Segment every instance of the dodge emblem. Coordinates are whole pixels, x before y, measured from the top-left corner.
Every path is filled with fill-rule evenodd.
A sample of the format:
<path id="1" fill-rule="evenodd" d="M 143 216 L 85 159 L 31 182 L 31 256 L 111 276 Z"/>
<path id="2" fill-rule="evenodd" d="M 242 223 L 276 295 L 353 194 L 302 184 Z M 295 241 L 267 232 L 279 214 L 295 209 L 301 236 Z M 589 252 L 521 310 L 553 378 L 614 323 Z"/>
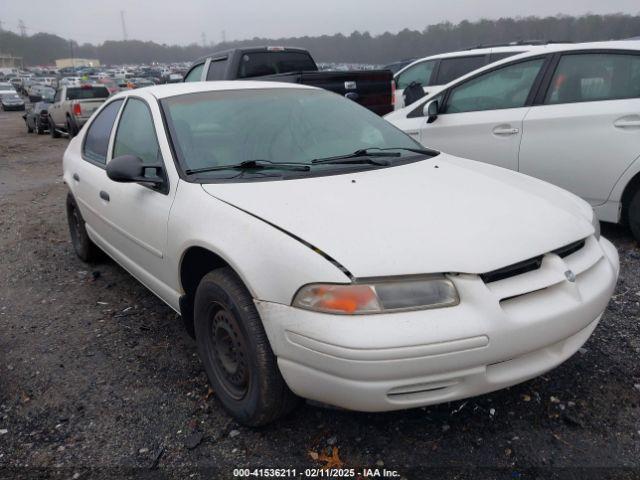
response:
<path id="1" fill-rule="evenodd" d="M 567 270 L 564 274 L 566 278 L 569 282 L 573 283 L 576 281 L 576 277 L 575 273 L 571 270 Z"/>

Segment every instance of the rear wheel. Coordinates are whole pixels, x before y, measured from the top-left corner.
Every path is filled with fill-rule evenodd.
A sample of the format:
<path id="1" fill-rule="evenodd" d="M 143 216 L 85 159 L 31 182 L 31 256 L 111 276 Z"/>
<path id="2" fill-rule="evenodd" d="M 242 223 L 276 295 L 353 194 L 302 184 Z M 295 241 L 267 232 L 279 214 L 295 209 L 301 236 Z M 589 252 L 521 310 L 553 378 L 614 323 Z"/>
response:
<path id="1" fill-rule="evenodd" d="M 76 136 L 78 132 L 78 130 L 75 125 L 75 122 L 69 117 L 67 117 L 66 126 L 66 128 L 69 138 L 72 138 Z"/>
<path id="2" fill-rule="evenodd" d="M 251 295 L 237 275 L 229 268 L 222 268 L 211 272 L 204 277 L 196 291 L 194 311 L 195 331 L 199 354 L 214 392 L 225 408 L 234 418 L 245 425 L 257 426 L 269 423 L 287 414 L 297 405 L 298 399 L 288 388 L 278 369 L 276 358 L 272 351 Z"/>
<path id="3" fill-rule="evenodd" d="M 49 116 L 49 126 L 50 134 L 52 138 L 60 138 L 60 133 L 56 128 L 55 124 L 51 116 Z"/>
<path id="4" fill-rule="evenodd" d="M 640 188 L 638 188 L 634 194 L 629 204 L 628 211 L 628 215 L 629 225 L 632 233 L 637 242 L 640 242 Z"/>
<path id="5" fill-rule="evenodd" d="M 76 253 L 80 259 L 86 262 L 93 262 L 100 258 L 101 252 L 99 248 L 93 242 L 88 236 L 85 225 L 85 222 L 78 207 L 73 195 L 69 192 L 67 196 L 66 205 L 67 215 L 70 234 L 72 244 Z"/>
<path id="6" fill-rule="evenodd" d="M 27 129 L 27 133 L 33 133 L 34 129 L 31 126 L 28 120 L 29 119 L 25 119 L 25 121 Z"/>
<path id="7" fill-rule="evenodd" d="M 41 135 L 45 133 L 45 130 L 42 125 L 40 118 L 36 117 L 35 124 L 35 130 L 38 135 Z"/>

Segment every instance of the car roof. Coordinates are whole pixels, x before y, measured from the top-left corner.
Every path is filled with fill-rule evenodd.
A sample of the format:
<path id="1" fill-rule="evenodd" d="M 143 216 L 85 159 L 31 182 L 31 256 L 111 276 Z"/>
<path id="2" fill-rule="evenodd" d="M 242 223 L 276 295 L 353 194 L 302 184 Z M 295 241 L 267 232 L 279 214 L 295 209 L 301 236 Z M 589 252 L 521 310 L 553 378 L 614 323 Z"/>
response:
<path id="1" fill-rule="evenodd" d="M 145 87 L 144 91 L 159 99 L 185 94 L 206 92 L 213 91 L 232 91 L 256 89 L 295 89 L 318 90 L 317 88 L 304 85 L 279 82 L 233 80 L 235 81 L 217 81 L 197 82 L 175 83 Z M 121 92 L 114 96 L 121 97 L 135 94 L 135 90 Z"/>
<path id="2" fill-rule="evenodd" d="M 522 52 L 541 51 L 549 50 L 551 46 L 564 45 L 573 45 L 571 44 L 524 44 L 512 45 L 490 46 L 437 54 L 417 59 L 412 62 L 394 74 L 395 78 L 416 64 L 431 60 L 451 58 L 459 58 L 486 55 L 493 53 Z"/>

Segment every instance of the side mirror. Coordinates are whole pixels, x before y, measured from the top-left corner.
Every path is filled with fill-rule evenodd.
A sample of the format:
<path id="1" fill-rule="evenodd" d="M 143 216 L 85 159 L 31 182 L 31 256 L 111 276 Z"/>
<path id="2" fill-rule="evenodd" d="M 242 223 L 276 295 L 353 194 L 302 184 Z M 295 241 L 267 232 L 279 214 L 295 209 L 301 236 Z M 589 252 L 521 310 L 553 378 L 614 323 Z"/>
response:
<path id="1" fill-rule="evenodd" d="M 158 165 L 144 165 L 143 161 L 138 157 L 131 155 L 123 155 L 112 159 L 107 163 L 106 171 L 108 178 L 116 182 L 129 183 L 143 183 L 150 184 L 156 187 L 160 186 L 164 183 L 162 166 Z M 154 170 L 154 175 L 146 175 L 149 170 Z"/>
<path id="2" fill-rule="evenodd" d="M 439 112 L 439 103 L 437 100 L 433 100 L 425 104 L 423 108 L 423 116 L 427 117 L 427 123 L 433 123 L 437 119 Z"/>

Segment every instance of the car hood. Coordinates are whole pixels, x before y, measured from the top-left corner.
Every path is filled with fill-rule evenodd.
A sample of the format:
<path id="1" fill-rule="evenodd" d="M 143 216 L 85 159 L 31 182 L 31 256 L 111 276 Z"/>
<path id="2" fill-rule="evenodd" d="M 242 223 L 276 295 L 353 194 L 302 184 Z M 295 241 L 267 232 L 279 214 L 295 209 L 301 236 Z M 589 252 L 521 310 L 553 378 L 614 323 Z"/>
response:
<path id="1" fill-rule="evenodd" d="M 534 257 L 587 237 L 593 233 L 591 208 L 579 198 L 547 183 L 505 169 L 441 154 L 433 158 L 396 167 L 337 175 L 279 181 L 215 184 L 203 184 L 203 189 L 214 197 L 261 219 L 307 242 L 338 262 L 357 278 L 442 272 L 483 273 Z"/>

